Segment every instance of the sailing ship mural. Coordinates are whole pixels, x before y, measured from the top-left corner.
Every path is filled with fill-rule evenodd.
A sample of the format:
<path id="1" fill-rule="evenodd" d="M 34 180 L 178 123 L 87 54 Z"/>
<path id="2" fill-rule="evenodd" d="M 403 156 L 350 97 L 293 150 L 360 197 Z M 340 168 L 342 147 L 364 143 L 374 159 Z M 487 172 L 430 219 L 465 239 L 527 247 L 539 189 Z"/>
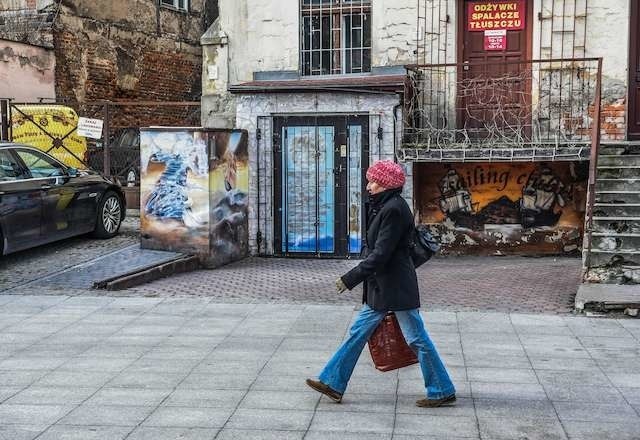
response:
<path id="1" fill-rule="evenodd" d="M 521 251 L 547 253 L 576 251 L 580 245 L 583 227 L 587 178 L 586 164 L 575 162 L 504 163 L 420 164 L 416 166 L 416 200 L 420 222 L 430 225 L 440 233 L 444 244 L 457 253 L 517 253 Z"/>

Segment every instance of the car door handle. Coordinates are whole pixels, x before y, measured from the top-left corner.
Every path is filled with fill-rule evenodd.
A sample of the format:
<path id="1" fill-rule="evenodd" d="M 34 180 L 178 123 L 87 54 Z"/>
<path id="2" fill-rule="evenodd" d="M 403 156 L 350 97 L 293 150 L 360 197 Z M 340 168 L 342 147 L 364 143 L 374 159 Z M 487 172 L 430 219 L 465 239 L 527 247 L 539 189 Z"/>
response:
<path id="1" fill-rule="evenodd" d="M 48 190 L 52 188 L 50 185 L 44 184 L 42 186 L 41 184 L 41 189 L 44 190 Z"/>

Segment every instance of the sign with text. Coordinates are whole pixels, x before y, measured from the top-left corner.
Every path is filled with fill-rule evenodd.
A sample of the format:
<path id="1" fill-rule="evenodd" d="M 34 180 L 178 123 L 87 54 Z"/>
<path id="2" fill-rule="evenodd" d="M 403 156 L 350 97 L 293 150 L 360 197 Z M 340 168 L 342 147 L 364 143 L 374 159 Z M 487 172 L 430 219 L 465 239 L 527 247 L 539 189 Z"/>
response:
<path id="1" fill-rule="evenodd" d="M 469 2 L 467 5 L 468 9 L 467 30 L 472 31 L 499 30 L 521 30 L 525 28 L 525 21 L 526 9 L 524 0 L 506 1 L 497 0 L 495 1 L 489 1 Z"/>
<path id="2" fill-rule="evenodd" d="M 93 119 L 81 117 L 78 119 L 77 134 L 84 137 L 96 139 L 100 139 L 102 136 L 103 124 L 103 120 L 99 119 Z"/>
<path id="3" fill-rule="evenodd" d="M 484 50 L 488 51 L 501 50 L 506 49 L 506 42 L 507 30 L 484 30 Z"/>

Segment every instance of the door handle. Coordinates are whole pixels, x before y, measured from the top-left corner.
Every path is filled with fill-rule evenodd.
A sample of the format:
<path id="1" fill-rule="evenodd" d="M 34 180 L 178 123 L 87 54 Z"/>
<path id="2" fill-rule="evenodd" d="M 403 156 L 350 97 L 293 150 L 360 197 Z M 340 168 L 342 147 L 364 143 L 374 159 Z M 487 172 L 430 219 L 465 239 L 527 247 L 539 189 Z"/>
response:
<path id="1" fill-rule="evenodd" d="M 44 184 L 42 186 L 41 184 L 41 189 L 44 190 L 48 190 L 52 188 L 50 185 Z"/>

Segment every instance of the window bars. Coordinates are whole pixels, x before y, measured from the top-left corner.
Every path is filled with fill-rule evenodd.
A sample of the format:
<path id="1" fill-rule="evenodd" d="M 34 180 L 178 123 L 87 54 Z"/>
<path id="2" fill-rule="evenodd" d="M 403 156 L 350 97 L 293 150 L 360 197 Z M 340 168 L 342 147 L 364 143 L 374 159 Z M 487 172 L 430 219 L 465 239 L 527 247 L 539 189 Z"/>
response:
<path id="1" fill-rule="evenodd" d="M 305 76 L 339 74 L 363 73 L 371 71 L 371 0 L 300 0 L 300 48 L 301 74 Z"/>
<path id="2" fill-rule="evenodd" d="M 160 0 L 160 6 L 164 6 L 181 11 L 183 11 L 188 12 L 189 8 L 188 0 Z"/>

